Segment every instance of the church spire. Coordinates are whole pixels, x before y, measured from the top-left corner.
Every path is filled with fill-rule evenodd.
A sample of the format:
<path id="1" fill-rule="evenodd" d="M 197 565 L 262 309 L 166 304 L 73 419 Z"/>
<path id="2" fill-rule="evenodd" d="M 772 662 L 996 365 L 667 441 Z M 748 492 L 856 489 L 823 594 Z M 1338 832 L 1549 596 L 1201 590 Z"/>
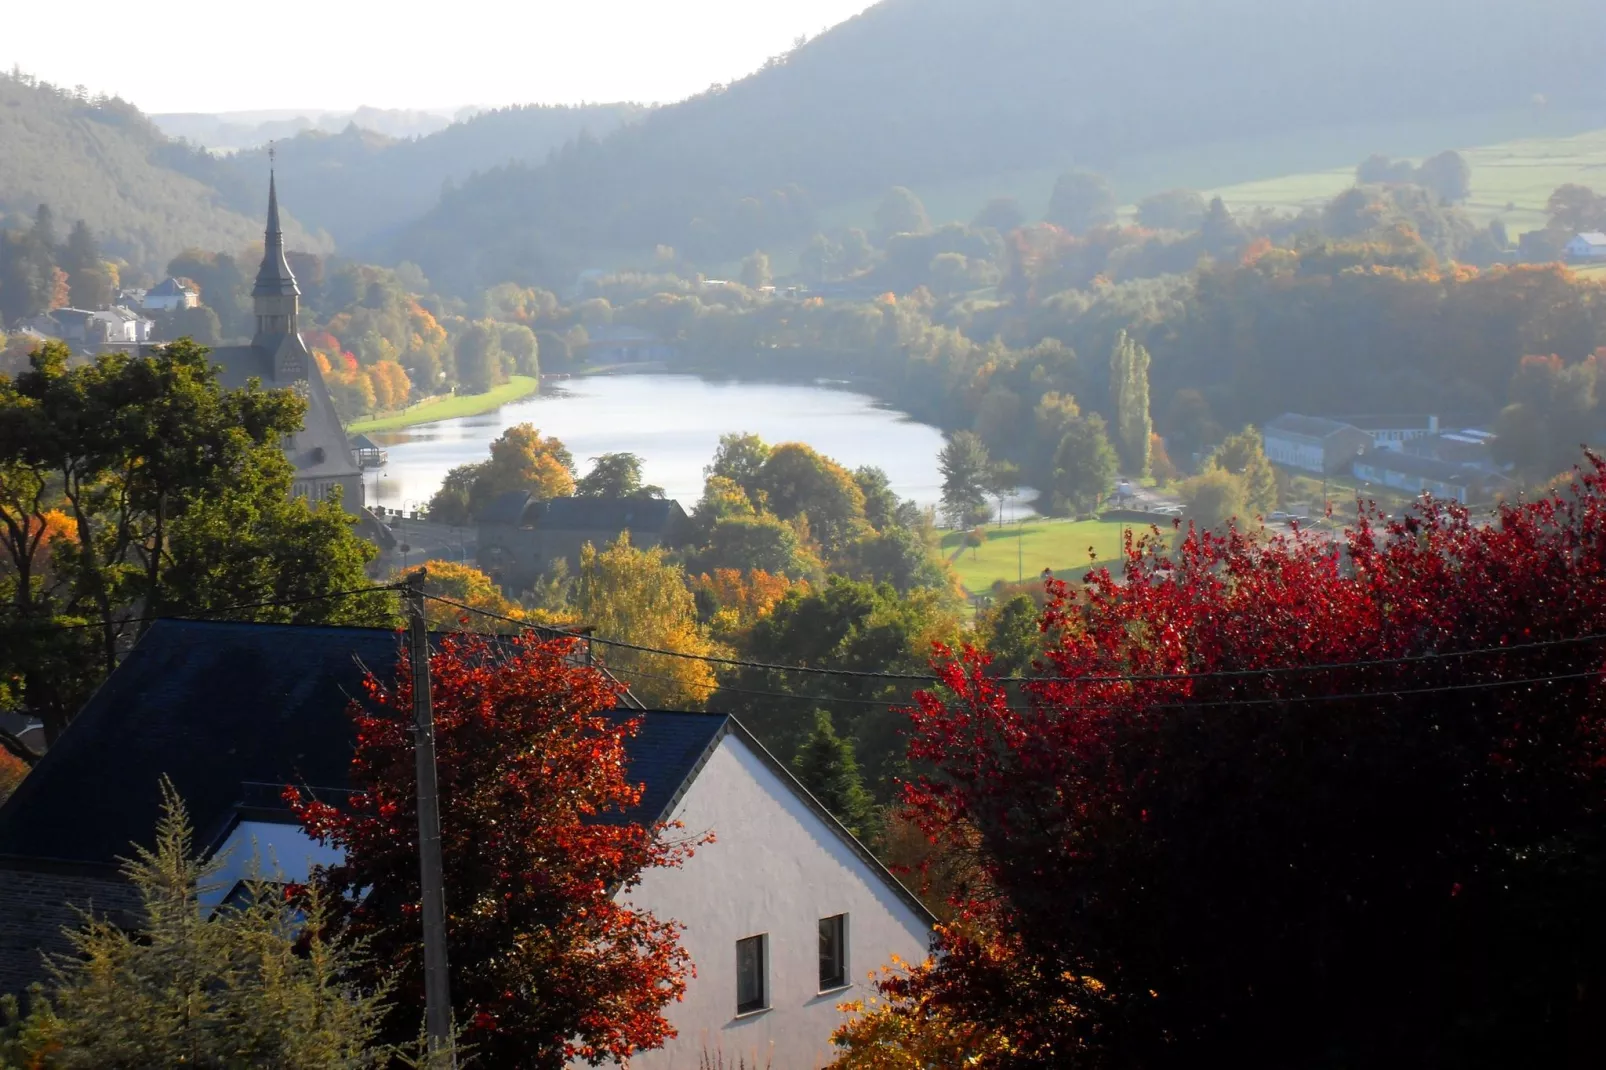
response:
<path id="1" fill-rule="evenodd" d="M 299 296 L 299 291 L 293 274 L 286 260 L 276 192 L 276 178 L 273 168 L 274 149 L 270 146 L 270 186 L 264 255 L 252 294 L 253 298 L 272 296 Z"/>

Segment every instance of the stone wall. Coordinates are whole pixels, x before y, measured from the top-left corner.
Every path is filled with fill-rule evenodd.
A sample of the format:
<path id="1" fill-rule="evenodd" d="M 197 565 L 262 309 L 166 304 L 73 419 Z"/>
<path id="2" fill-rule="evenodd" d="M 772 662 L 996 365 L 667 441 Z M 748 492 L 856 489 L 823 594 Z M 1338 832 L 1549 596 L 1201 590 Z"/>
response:
<path id="1" fill-rule="evenodd" d="M 76 927 L 82 919 L 76 907 L 116 919 L 132 916 L 139 902 L 131 886 L 112 874 L 0 867 L 0 993 L 22 993 L 31 982 L 45 980 L 42 953 L 62 953 L 70 950 L 62 929 Z"/>

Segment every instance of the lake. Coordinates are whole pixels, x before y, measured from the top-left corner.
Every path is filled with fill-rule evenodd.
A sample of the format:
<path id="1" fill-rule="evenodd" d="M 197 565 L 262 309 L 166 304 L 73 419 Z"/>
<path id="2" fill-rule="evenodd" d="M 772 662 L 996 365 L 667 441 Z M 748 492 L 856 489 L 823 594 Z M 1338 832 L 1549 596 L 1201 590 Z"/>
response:
<path id="1" fill-rule="evenodd" d="M 368 474 L 368 504 L 413 510 L 434 495 L 450 468 L 487 459 L 490 443 L 509 427 L 527 422 L 566 443 L 581 475 L 590 469 L 590 459 L 603 453 L 630 452 L 642 457 L 644 481 L 660 486 L 689 511 L 701 497 L 704 467 L 710 463 L 723 433 L 752 432 L 770 443 L 802 442 L 851 469 L 867 464 L 882 467 L 898 495 L 928 506 L 939 502 L 941 480 L 936 459 L 944 441 L 939 431 L 861 394 L 829 386 L 705 380 L 695 376 L 651 374 L 585 377 L 545 384 L 541 395 L 485 415 L 444 421 L 371 436 L 388 450 L 389 464 L 381 472 Z"/>

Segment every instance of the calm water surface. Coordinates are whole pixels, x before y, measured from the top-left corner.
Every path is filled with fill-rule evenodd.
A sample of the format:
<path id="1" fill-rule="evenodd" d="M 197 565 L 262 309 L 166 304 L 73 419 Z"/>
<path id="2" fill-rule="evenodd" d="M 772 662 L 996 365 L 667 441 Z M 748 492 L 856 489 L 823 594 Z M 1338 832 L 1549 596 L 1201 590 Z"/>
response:
<path id="1" fill-rule="evenodd" d="M 528 422 L 567 444 L 582 475 L 593 457 L 608 452 L 632 452 L 642 457 L 644 480 L 660 486 L 689 510 L 701 496 L 704 468 L 713 457 L 722 433 L 752 431 L 770 443 L 803 442 L 851 469 L 867 464 L 884 468 L 896 492 L 923 505 L 935 504 L 941 496 L 937 457 L 943 441 L 939 431 L 860 394 L 822 386 L 710 381 L 687 375 L 638 375 L 583 378 L 545 385 L 543 394 L 491 413 L 371 436 L 389 451 L 389 466 L 368 476 L 368 503 L 409 509 L 429 500 L 452 467 L 487 459 L 490 443 L 510 426 Z"/>

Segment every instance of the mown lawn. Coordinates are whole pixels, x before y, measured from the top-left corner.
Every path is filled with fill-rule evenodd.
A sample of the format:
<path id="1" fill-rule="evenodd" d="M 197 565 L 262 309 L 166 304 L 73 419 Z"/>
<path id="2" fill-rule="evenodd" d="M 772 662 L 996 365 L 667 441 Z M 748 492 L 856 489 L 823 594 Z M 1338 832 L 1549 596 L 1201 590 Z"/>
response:
<path id="1" fill-rule="evenodd" d="M 997 580 L 1015 583 L 1018 578 L 1033 579 L 1049 568 L 1061 579 L 1079 578 L 1094 566 L 1112 564 L 1120 558 L 1123 528 L 1140 527 L 1127 523 L 1097 520 L 1076 522 L 1030 520 L 1022 524 L 987 527 L 988 541 L 976 550 L 965 548 L 951 563 L 969 592 L 980 594 L 989 590 Z M 962 532 L 945 532 L 942 542 L 944 556 L 950 556 L 964 543 Z"/>
<path id="2" fill-rule="evenodd" d="M 457 395 L 424 401 L 403 411 L 354 423 L 346 429 L 352 434 L 391 431 L 427 423 L 483 414 L 533 394 L 539 390 L 539 379 L 527 376 L 513 376 L 510 381 L 486 393 L 473 395 Z"/>

